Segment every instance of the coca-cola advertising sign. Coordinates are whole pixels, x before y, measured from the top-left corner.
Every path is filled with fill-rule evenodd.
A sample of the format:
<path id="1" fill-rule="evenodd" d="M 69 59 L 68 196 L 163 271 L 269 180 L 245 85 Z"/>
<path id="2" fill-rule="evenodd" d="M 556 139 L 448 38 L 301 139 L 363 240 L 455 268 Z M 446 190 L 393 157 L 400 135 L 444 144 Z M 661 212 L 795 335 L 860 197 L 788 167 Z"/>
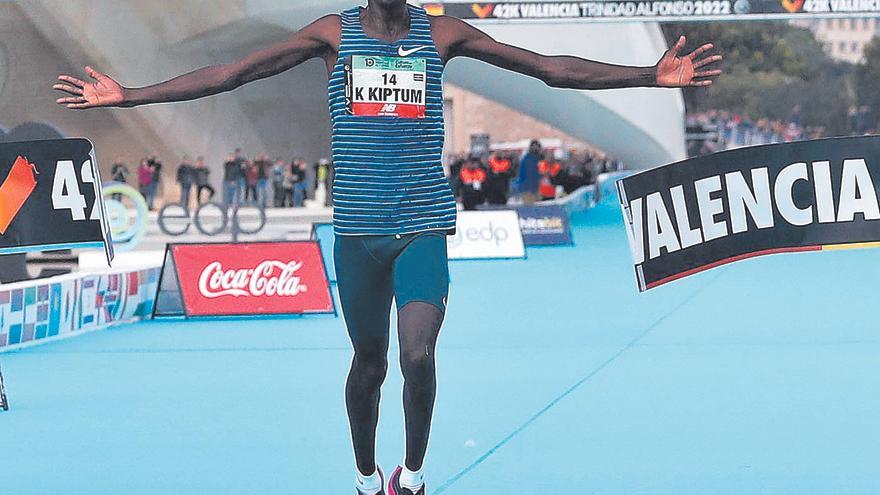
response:
<path id="1" fill-rule="evenodd" d="M 182 244 L 170 246 L 185 311 L 188 316 L 275 315 L 279 314 L 334 313 L 334 307 L 321 251 L 318 243 L 313 241 L 222 244 Z"/>

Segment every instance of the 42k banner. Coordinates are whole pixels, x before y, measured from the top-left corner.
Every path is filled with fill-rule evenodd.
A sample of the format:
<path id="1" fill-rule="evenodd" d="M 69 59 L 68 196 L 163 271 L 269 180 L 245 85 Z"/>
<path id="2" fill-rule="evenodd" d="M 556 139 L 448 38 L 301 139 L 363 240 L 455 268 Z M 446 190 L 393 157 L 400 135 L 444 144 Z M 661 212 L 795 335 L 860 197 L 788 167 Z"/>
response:
<path id="1" fill-rule="evenodd" d="M 539 2 L 426 2 L 422 4 L 430 15 L 447 15 L 467 20 L 503 22 L 527 21 L 538 22 L 566 22 L 661 21 L 670 22 L 811 18 L 841 16 L 875 16 L 880 14 L 880 0 L 632 0 L 595 0 L 572 2 L 547 1 Z"/>
<path id="2" fill-rule="evenodd" d="M 8 143 L 0 144 L 0 254 L 79 248 L 104 248 L 109 262 L 112 258 L 112 250 L 103 202 L 98 171 L 92 143 L 85 139 L 63 139 Z"/>
<path id="3" fill-rule="evenodd" d="M 880 135 L 826 139 L 742 148 L 687 160 L 638 173 L 617 181 L 638 286 L 641 292 L 723 264 L 767 254 L 874 246 L 880 246 L 880 207 L 878 191 L 880 184 Z"/>

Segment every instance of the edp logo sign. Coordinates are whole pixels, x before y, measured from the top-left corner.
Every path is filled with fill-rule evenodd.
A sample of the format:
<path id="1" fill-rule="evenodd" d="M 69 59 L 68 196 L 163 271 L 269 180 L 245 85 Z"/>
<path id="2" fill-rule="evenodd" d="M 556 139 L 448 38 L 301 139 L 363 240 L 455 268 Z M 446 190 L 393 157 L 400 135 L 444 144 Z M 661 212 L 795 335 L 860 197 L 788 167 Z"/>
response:
<path id="1" fill-rule="evenodd" d="M 467 211 L 459 212 L 456 229 L 456 235 L 447 238 L 448 255 L 450 259 L 496 259 L 525 258 L 525 248 L 519 222 L 519 215 L 513 210 L 495 210 L 493 211 Z"/>

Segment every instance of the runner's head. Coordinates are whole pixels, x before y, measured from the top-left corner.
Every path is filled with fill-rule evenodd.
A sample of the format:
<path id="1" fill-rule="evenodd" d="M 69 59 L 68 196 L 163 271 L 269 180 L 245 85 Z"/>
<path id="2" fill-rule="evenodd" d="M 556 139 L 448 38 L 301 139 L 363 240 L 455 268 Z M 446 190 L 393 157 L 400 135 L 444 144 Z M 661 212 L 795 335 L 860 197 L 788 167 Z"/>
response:
<path id="1" fill-rule="evenodd" d="M 539 141 L 535 140 L 532 140 L 529 146 L 529 151 L 533 154 L 539 154 L 541 151 L 541 145 Z"/>
<path id="2" fill-rule="evenodd" d="M 401 7 L 406 4 L 406 0 L 369 0 L 368 5 L 375 5 L 382 8 L 386 8 Z"/>

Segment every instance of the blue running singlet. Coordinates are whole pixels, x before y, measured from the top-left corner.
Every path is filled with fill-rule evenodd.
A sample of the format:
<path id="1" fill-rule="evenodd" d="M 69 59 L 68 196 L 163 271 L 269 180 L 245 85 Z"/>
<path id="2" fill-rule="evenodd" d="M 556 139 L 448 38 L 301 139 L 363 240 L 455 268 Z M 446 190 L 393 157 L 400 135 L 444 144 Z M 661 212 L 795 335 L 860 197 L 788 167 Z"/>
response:
<path id="1" fill-rule="evenodd" d="M 411 21 L 409 35 L 393 44 L 366 36 L 360 22 L 361 6 L 341 13 L 342 30 L 338 58 L 328 82 L 329 103 L 332 126 L 332 149 L 335 171 L 333 190 L 334 211 L 333 220 L 335 233 L 339 235 L 395 235 L 430 231 L 455 232 L 456 202 L 441 165 L 444 133 L 442 83 L 443 64 L 432 38 L 429 18 L 424 10 L 410 5 L 409 10 Z"/>

